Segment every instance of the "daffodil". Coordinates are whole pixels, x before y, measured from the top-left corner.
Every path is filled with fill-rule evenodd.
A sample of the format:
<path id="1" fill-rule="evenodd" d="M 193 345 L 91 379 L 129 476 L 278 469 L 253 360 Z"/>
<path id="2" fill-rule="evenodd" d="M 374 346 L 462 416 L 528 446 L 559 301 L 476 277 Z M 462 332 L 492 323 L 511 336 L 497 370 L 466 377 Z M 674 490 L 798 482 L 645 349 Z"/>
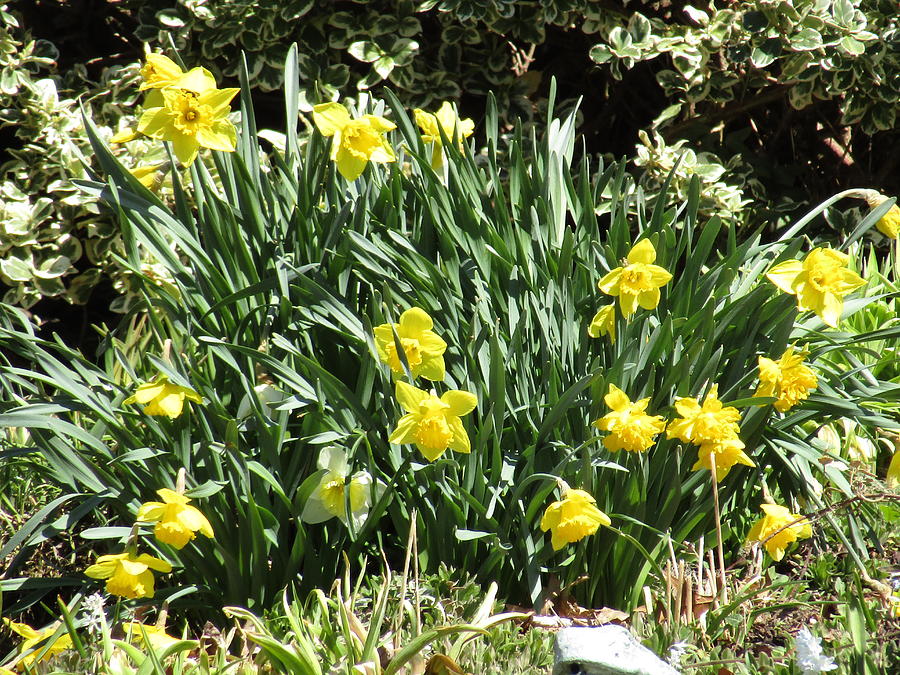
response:
<path id="1" fill-rule="evenodd" d="M 159 502 L 147 502 L 141 505 L 137 514 L 137 521 L 155 522 L 154 535 L 159 541 L 180 549 L 193 539 L 198 531 L 211 539 L 214 535 L 213 530 L 207 518 L 195 507 L 188 504 L 191 500 L 185 496 L 167 488 L 156 491 L 163 501 Z"/>
<path id="2" fill-rule="evenodd" d="M 39 630 L 35 629 L 24 623 L 16 622 L 4 617 L 3 621 L 11 631 L 24 638 L 19 648 L 18 652 L 21 657 L 17 662 L 17 667 L 20 671 L 27 669 L 30 673 L 39 655 L 43 650 L 43 654 L 38 662 L 44 661 L 61 652 L 73 648 L 72 640 L 68 632 L 64 632 L 52 642 L 45 642 L 57 632 L 58 624 Z"/>
<path id="3" fill-rule="evenodd" d="M 374 330 L 377 351 L 383 363 L 388 364 L 395 375 L 402 375 L 404 371 L 398 352 L 393 332 L 395 330 L 402 346 L 411 374 L 414 378 L 420 376 L 431 381 L 442 381 L 445 376 L 445 365 L 443 355 L 447 347 L 447 343 L 433 332 L 433 322 L 430 316 L 422 309 L 415 307 L 402 312 L 399 323 L 378 325 Z"/>
<path id="4" fill-rule="evenodd" d="M 593 423 L 599 430 L 611 432 L 603 440 L 603 444 L 611 451 L 623 450 L 634 452 L 642 452 L 647 450 L 653 445 L 655 437 L 665 429 L 665 422 L 661 416 L 651 416 L 645 412 L 650 399 L 645 398 L 633 403 L 625 393 L 611 383 L 604 399 L 606 405 L 613 410 Z"/>
<path id="5" fill-rule="evenodd" d="M 649 239 L 643 239 L 631 249 L 627 257 L 627 264 L 623 267 L 617 267 L 604 276 L 598 283 L 599 289 L 606 294 L 619 297 L 619 303 L 623 316 L 628 317 L 636 311 L 638 306 L 650 310 L 655 308 L 660 300 L 660 288 L 669 282 L 672 276 L 668 271 L 657 265 L 653 264 L 656 258 L 656 251 Z"/>
<path id="6" fill-rule="evenodd" d="M 146 554 L 138 555 L 132 552 L 100 556 L 95 564 L 85 569 L 85 576 L 96 579 L 106 579 L 106 591 L 111 594 L 130 599 L 146 597 L 151 599 L 154 594 L 154 578 L 152 570 L 164 573 L 171 572 L 172 566 L 167 562 Z"/>
<path id="7" fill-rule="evenodd" d="M 701 405 L 696 398 L 688 397 L 678 399 L 675 404 L 676 410 L 681 417 L 670 422 L 667 429 L 667 438 L 677 438 L 685 442 L 700 445 L 704 443 L 717 442 L 736 438 L 739 432 L 740 413 L 736 408 L 724 405 L 718 398 L 718 385 L 713 384 Z"/>
<path id="8" fill-rule="evenodd" d="M 326 137 L 332 137 L 331 158 L 336 164 L 339 172 L 347 180 L 354 180 L 361 175 L 368 162 L 385 163 L 396 161 L 396 155 L 384 136 L 386 132 L 397 128 L 393 123 L 379 116 L 369 114 L 357 119 L 352 119 L 346 107 L 334 102 L 316 105 L 313 109 L 313 119 L 318 130 Z"/>
<path id="9" fill-rule="evenodd" d="M 131 637 L 129 641 L 139 645 L 146 642 L 156 652 L 160 652 L 182 640 L 167 634 L 164 628 L 132 621 L 132 622 L 123 623 L 122 627 L 126 635 Z"/>
<path id="10" fill-rule="evenodd" d="M 615 344 L 616 338 L 615 305 L 607 305 L 600 309 L 593 318 L 588 328 L 589 337 L 596 338 L 609 334 L 610 343 Z"/>
<path id="11" fill-rule="evenodd" d="M 807 366 L 803 364 L 805 352 L 795 352 L 793 347 L 788 347 L 778 361 L 760 356 L 758 360 L 760 385 L 753 396 L 760 397 L 773 397 L 777 399 L 774 405 L 778 411 L 785 412 L 808 397 L 810 391 L 816 388 L 818 383 L 816 374 Z"/>
<path id="12" fill-rule="evenodd" d="M 667 437 L 698 445 L 698 459 L 691 470 L 706 469 L 712 471 L 714 461 L 716 482 L 725 478 L 733 466 L 738 463 L 750 466 L 756 466 L 744 451 L 745 445 L 738 437 L 740 430 L 739 424 L 740 414 L 736 407 L 724 406 L 718 398 L 718 385 L 713 385 L 701 405 L 696 398 L 689 397 L 678 399 L 675 404 L 676 410 L 681 417 L 670 422 L 667 428 Z"/>
<path id="13" fill-rule="evenodd" d="M 761 508 L 765 515 L 752 526 L 747 538 L 748 542 L 759 542 L 763 544 L 772 558 L 776 561 L 780 561 L 784 557 L 785 549 L 792 543 L 799 539 L 811 537 L 812 533 L 811 523 L 804 517 L 790 512 L 785 506 L 763 503 Z"/>
<path id="14" fill-rule="evenodd" d="M 843 298 L 867 282 L 847 268 L 850 259 L 848 255 L 832 249 L 819 247 L 812 250 L 803 261 L 791 260 L 775 265 L 766 275 L 769 280 L 784 292 L 797 296 L 799 310 L 813 310 L 827 326 L 837 327 L 843 308 Z"/>
<path id="15" fill-rule="evenodd" d="M 440 457 L 448 448 L 461 453 L 469 453 L 471 449 L 469 438 L 460 417 L 472 411 L 477 404 L 477 397 L 469 392 L 457 390 L 446 391 L 439 399 L 434 393 L 429 393 L 399 380 L 395 390 L 397 399 L 401 406 L 407 413 L 400 419 L 396 428 L 389 437 L 389 442 L 397 444 L 414 444 L 428 461 L 433 461 Z"/>
<path id="16" fill-rule="evenodd" d="M 886 474 L 886 482 L 889 488 L 895 489 L 900 485 L 900 448 L 894 452 Z"/>
<path id="17" fill-rule="evenodd" d="M 545 532 L 549 529 L 552 533 L 551 542 L 553 549 L 557 551 L 567 544 L 576 542 L 587 536 L 594 534 L 601 525 L 608 526 L 612 523 L 608 516 L 597 508 L 595 499 L 584 490 L 568 488 L 564 486 L 561 496 L 561 500 L 553 502 L 546 510 L 541 520 L 540 529 Z"/>
<path id="18" fill-rule="evenodd" d="M 891 239 L 897 239 L 900 234 L 900 207 L 895 202 L 876 224 L 876 227 L 882 234 Z M 870 209 L 876 208 L 887 200 L 886 196 L 875 191 L 871 191 L 865 198 Z"/>
<path id="19" fill-rule="evenodd" d="M 124 400 L 123 404 L 137 403 L 145 406 L 144 413 L 153 416 L 167 416 L 174 419 L 182 413 L 185 398 L 199 404 L 203 402 L 202 397 L 192 389 L 170 383 L 167 376 L 160 374 L 153 381 L 140 385 L 133 395 Z"/>
<path id="20" fill-rule="evenodd" d="M 318 468 L 325 472 L 304 506 L 300 520 L 313 524 L 323 522 L 336 516 L 344 525 L 348 524 L 348 505 L 354 528 L 358 530 L 364 523 L 374 499 L 379 499 L 385 489 L 385 485 L 379 481 L 373 481 L 372 477 L 367 471 L 359 471 L 350 476 L 350 469 L 345 452 L 337 448 L 329 447 L 320 452 L 317 462 Z"/>
<path id="21" fill-rule="evenodd" d="M 177 81 L 177 86 L 168 87 L 160 90 L 161 97 L 148 101 L 148 105 L 159 104 L 145 110 L 138 123 L 138 131 L 153 138 L 170 141 L 175 155 L 183 165 L 188 166 L 194 162 L 200 147 L 227 152 L 235 151 L 237 137 L 235 127 L 227 118 L 230 111 L 230 102 L 238 92 L 237 88 L 216 89 L 208 87 L 209 81 L 203 73 L 194 74 L 192 70 Z"/>
<path id="22" fill-rule="evenodd" d="M 716 478 L 717 482 L 723 480 L 735 464 L 740 464 L 751 467 L 757 466 L 744 451 L 745 445 L 739 438 L 729 438 L 724 440 L 702 443 L 698 449 L 698 459 L 691 469 L 695 471 L 703 469 L 712 471 L 712 463 L 715 462 Z"/>
<path id="23" fill-rule="evenodd" d="M 463 149 L 463 139 L 471 136 L 474 130 L 474 124 L 472 120 L 459 118 L 451 103 L 445 101 L 436 113 L 429 113 L 420 109 L 414 109 L 415 120 L 422 132 L 422 141 L 426 144 L 433 144 L 431 166 L 435 169 L 439 169 L 443 164 L 441 129 L 447 138 L 452 141 L 455 133 L 458 147 Z"/>

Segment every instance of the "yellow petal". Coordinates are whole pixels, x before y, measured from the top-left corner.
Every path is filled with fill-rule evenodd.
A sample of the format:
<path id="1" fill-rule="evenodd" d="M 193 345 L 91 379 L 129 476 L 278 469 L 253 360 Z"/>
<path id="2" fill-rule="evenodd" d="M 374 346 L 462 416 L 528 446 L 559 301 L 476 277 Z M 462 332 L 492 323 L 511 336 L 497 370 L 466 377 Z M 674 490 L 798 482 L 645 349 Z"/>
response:
<path id="1" fill-rule="evenodd" d="M 166 509 L 166 504 L 159 502 L 148 502 L 141 505 L 136 516 L 136 520 L 141 521 L 158 521 L 163 517 Z"/>
<path id="2" fill-rule="evenodd" d="M 448 425 L 453 435 L 449 445 L 449 448 L 457 452 L 469 454 L 471 450 L 470 440 L 462 422 L 459 417 L 447 418 Z"/>
<path id="3" fill-rule="evenodd" d="M 887 471 L 886 480 L 888 487 L 895 488 L 900 484 L 900 449 L 897 449 L 894 453 Z"/>
<path id="4" fill-rule="evenodd" d="M 391 434 L 389 438 L 389 443 L 401 445 L 404 444 L 414 444 L 418 429 L 419 415 L 409 414 L 404 416 L 399 420 L 396 428 Z"/>
<path id="5" fill-rule="evenodd" d="M 441 396 L 441 400 L 449 406 L 447 412 L 451 415 L 460 416 L 470 413 L 477 405 L 477 397 L 473 394 L 469 392 L 458 390 L 451 390 L 446 392 Z"/>
<path id="6" fill-rule="evenodd" d="M 169 130 L 171 135 L 166 138 L 172 142 L 173 150 L 180 163 L 186 167 L 190 166 L 196 158 L 200 146 L 196 136 L 181 133 L 174 129 Z"/>
<path id="7" fill-rule="evenodd" d="M 796 260 L 789 260 L 776 265 L 766 273 L 766 277 L 781 290 L 790 294 L 795 294 L 796 292 L 793 287 L 794 282 L 799 274 L 803 271 L 803 266 L 801 262 Z"/>
<path id="8" fill-rule="evenodd" d="M 420 409 L 421 404 L 431 398 L 431 394 L 399 380 L 395 387 L 395 393 L 397 400 L 401 407 L 409 413 L 418 413 Z"/>
<path id="9" fill-rule="evenodd" d="M 608 392 L 604 397 L 604 401 L 609 408 L 616 411 L 620 410 L 628 406 L 631 402 L 628 396 L 621 390 L 613 384 L 609 384 Z"/>
<path id="10" fill-rule="evenodd" d="M 621 275 L 623 268 L 617 267 L 605 275 L 598 283 L 598 289 L 609 295 L 615 296 L 619 295 L 620 289 L 619 284 Z"/>
<path id="11" fill-rule="evenodd" d="M 425 331 L 433 329 L 433 321 L 429 315 L 423 310 L 417 307 L 413 307 L 403 312 L 400 317 L 398 334 L 401 337 L 413 338 L 418 339 L 421 333 Z"/>
<path id="12" fill-rule="evenodd" d="M 201 127 L 197 130 L 196 139 L 200 146 L 215 150 L 226 152 L 233 152 L 236 147 L 237 136 L 235 127 L 229 120 L 218 120 L 208 127 Z"/>
<path id="13" fill-rule="evenodd" d="M 650 239 L 643 239 L 631 249 L 627 257 L 628 264 L 642 263 L 649 264 L 654 262 L 656 258 L 656 252 Z"/>
<path id="14" fill-rule="evenodd" d="M 333 158 L 336 164 L 338 171 L 346 180 L 351 181 L 356 180 L 363 172 L 369 160 L 354 153 L 342 145 L 335 145 Z M 333 142 L 337 144 L 337 137 Z"/>
<path id="15" fill-rule="evenodd" d="M 316 126 L 323 136 L 330 137 L 350 123 L 351 119 L 349 112 L 344 106 L 335 102 L 320 104 L 313 107 L 313 119 Z"/>
<path id="16" fill-rule="evenodd" d="M 165 504 L 176 504 L 183 505 L 189 503 L 190 499 L 184 495 L 167 488 L 163 488 L 156 491 Z"/>

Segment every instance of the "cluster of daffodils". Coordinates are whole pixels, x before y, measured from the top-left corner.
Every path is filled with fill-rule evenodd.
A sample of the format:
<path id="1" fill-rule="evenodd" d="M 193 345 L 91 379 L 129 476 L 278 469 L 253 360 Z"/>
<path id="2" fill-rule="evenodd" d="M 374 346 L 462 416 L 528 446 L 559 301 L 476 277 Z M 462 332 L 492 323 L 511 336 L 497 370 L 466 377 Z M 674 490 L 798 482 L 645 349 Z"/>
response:
<path id="1" fill-rule="evenodd" d="M 444 354 L 448 344 L 433 331 L 433 320 L 423 309 L 414 307 L 402 312 L 398 323 L 378 325 L 374 330 L 376 347 L 380 360 L 389 366 L 395 382 L 395 393 L 397 401 L 406 414 L 402 416 L 389 438 L 390 443 L 415 445 L 421 454 L 429 461 L 435 461 L 449 449 L 462 453 L 469 453 L 471 449 L 470 440 L 460 417 L 472 412 L 477 404 L 477 397 L 470 392 L 459 390 L 448 390 L 439 397 L 434 390 L 425 391 L 399 379 L 407 372 L 412 381 L 419 377 L 434 382 L 442 381 L 445 376 Z"/>
<path id="2" fill-rule="evenodd" d="M 190 505 L 190 499 L 184 495 L 185 472 L 182 468 L 179 472 L 175 490 L 164 488 L 156 491 L 162 501 L 152 501 L 144 503 L 139 507 L 135 523 L 125 551 L 121 553 L 100 556 L 95 563 L 84 570 L 87 577 L 106 581 L 106 591 L 110 594 L 129 599 L 152 598 L 155 592 L 155 578 L 153 572 L 168 573 L 173 569 L 170 563 L 145 553 L 138 553 L 138 535 L 141 524 L 154 524 L 153 534 L 158 541 L 180 550 L 197 536 L 198 532 L 209 538 L 215 537 L 212 526 L 204 515 L 194 506 Z"/>
<path id="3" fill-rule="evenodd" d="M 72 636 L 59 621 L 41 629 L 36 629 L 24 623 L 12 621 L 5 617 L 1 620 L 9 630 L 24 639 L 19 645 L 16 657 L 11 664 L 18 672 L 33 673 L 46 671 L 38 670 L 37 664 L 47 661 L 56 655 L 74 649 Z M 139 646 L 143 645 L 158 653 L 181 641 L 166 633 L 164 626 L 149 625 L 134 621 L 121 624 L 125 642 Z M 0 665 L 0 675 L 14 675 L 14 671 Z M 112 655 L 113 661 L 119 657 L 120 652 L 116 650 Z M 102 599 L 98 606 L 102 612 Z M 86 598 L 85 606 L 91 599 Z M 117 672 L 114 668 L 109 672 Z"/>
<path id="4" fill-rule="evenodd" d="M 332 138 L 330 157 L 335 163 L 339 173 L 350 182 L 360 176 L 369 162 L 378 163 L 390 163 L 396 161 L 396 154 L 384 134 L 396 128 L 395 124 L 381 116 L 369 114 L 354 119 L 344 105 L 334 102 L 313 106 L 313 120 L 318 130 L 323 136 Z M 431 163 L 433 168 L 438 169 L 443 165 L 443 137 L 455 140 L 462 149 L 462 141 L 473 133 L 474 123 L 469 119 L 460 119 L 449 102 L 444 102 L 436 113 L 429 113 L 419 109 L 414 110 L 414 117 L 422 133 L 422 140 L 432 151 Z"/>
<path id="5" fill-rule="evenodd" d="M 189 166 L 194 162 L 201 147 L 232 153 L 236 146 L 236 130 L 229 118 L 231 101 L 238 92 L 237 88 L 218 89 L 213 75 L 206 69 L 200 66 L 185 71 L 173 61 L 162 54 L 149 53 L 141 71 L 142 83 L 139 89 L 148 91 L 143 112 L 135 130 L 127 130 L 113 136 L 112 142 L 126 142 L 135 138 L 138 133 L 157 139 L 171 142 L 173 152 L 182 165 Z M 145 185 L 151 183 L 157 167 L 139 167 L 134 173 Z"/>

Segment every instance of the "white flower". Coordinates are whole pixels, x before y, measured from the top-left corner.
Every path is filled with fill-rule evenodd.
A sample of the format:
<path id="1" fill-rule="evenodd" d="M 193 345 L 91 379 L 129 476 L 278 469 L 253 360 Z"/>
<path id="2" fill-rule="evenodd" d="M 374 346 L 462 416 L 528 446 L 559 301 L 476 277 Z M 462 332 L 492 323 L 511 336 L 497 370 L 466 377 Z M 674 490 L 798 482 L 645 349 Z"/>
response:
<path id="1" fill-rule="evenodd" d="M 795 639 L 795 647 L 797 663 L 801 670 L 803 675 L 811 675 L 836 669 L 837 665 L 832 658 L 823 654 L 820 638 L 813 635 L 805 626 L 798 633 Z"/>
<path id="2" fill-rule="evenodd" d="M 372 503 L 384 493 L 385 485 L 380 481 L 374 481 L 368 472 L 360 471 L 348 479 L 350 471 L 345 452 L 337 448 L 327 447 L 321 451 L 317 464 L 319 469 L 325 472 L 304 506 L 300 519 L 311 524 L 323 522 L 333 517 L 337 517 L 347 526 L 347 510 L 348 504 L 354 527 L 357 531 L 365 521 Z"/>
<path id="3" fill-rule="evenodd" d="M 264 414 L 268 417 L 272 418 L 272 404 L 281 403 L 285 398 L 285 393 L 277 387 L 267 383 L 255 385 L 254 390 L 256 394 L 261 408 Z M 237 419 L 242 419 L 249 416 L 253 410 L 251 400 L 248 395 L 245 395 L 238 406 Z"/>
<path id="4" fill-rule="evenodd" d="M 98 592 L 84 598 L 82 605 L 82 618 L 87 628 L 88 632 L 99 632 L 102 628 L 104 624 L 105 614 L 105 598 L 104 594 Z"/>

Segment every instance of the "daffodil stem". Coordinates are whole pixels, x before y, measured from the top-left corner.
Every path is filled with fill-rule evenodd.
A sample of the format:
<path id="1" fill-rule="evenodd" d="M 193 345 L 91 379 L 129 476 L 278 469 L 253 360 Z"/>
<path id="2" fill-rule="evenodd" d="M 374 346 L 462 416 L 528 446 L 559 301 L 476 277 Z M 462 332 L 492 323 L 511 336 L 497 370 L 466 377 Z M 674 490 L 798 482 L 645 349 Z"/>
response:
<path id="1" fill-rule="evenodd" d="M 720 509 L 715 460 L 714 453 L 710 453 L 710 470 L 712 481 L 712 486 L 715 522 L 717 537 L 717 548 L 719 568 L 721 600 L 723 604 L 728 604 L 728 596 L 725 572 L 723 539 L 722 534 Z"/>

